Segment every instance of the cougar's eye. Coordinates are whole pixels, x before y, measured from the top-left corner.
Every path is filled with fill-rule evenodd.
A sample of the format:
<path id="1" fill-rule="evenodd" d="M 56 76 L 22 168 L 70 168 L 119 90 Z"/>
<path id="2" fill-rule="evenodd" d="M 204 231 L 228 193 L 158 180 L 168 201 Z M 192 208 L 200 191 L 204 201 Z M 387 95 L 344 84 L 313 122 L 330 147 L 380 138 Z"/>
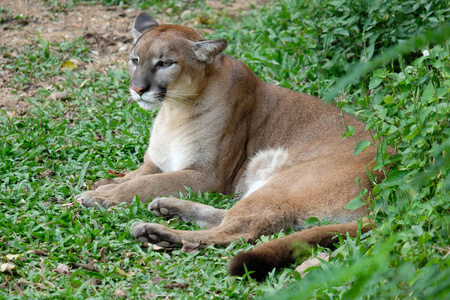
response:
<path id="1" fill-rule="evenodd" d="M 138 64 L 139 60 L 138 58 L 132 58 L 130 59 L 133 64 L 136 65 Z"/>
<path id="2" fill-rule="evenodd" d="M 168 67 L 176 63 L 172 61 L 159 61 L 157 64 L 158 67 Z"/>

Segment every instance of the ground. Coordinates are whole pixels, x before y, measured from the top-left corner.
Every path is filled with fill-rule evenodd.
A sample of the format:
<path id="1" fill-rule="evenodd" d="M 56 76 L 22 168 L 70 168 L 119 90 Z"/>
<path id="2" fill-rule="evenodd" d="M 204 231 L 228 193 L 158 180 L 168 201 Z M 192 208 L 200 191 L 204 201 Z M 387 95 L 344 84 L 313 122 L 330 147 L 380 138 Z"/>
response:
<path id="1" fill-rule="evenodd" d="M 117 6 L 87 5 L 80 5 L 70 8 L 56 8 L 43 1 L 17 0 L 2 0 L 0 7 L 0 23 L 2 24 L 0 44 L 0 49 L 6 47 L 14 49 L 8 56 L 14 56 L 21 52 L 26 44 L 36 43 L 36 33 L 51 43 L 63 40 L 72 40 L 78 37 L 85 39 L 91 51 L 92 63 L 75 62 L 79 68 L 83 68 L 95 70 L 104 70 L 109 67 L 125 67 L 132 44 L 130 31 L 134 19 L 139 12 L 136 8 L 126 8 Z M 53 85 L 49 82 L 33 82 L 21 88 L 14 87 L 11 83 L 14 74 L 10 70 L 1 68 L 0 73 L 0 109 L 6 110 L 10 116 L 26 114 L 30 106 L 24 99 L 34 95 L 40 89 L 45 89 L 52 92 Z M 250 9 L 253 5 L 268 2 L 267 0 L 238 0 L 229 2 L 228 6 L 219 1 L 206 1 L 207 5 L 215 11 L 221 11 L 226 10 L 232 14 Z M 180 21 L 180 16 L 190 11 L 186 11 L 171 18 L 163 15 L 157 19 L 161 23 L 170 23 L 174 21 L 186 25 L 192 25 L 199 20 Z M 4 67 L 6 56 L 0 55 L 0 65 Z M 63 78 L 54 78 L 55 82 Z"/>

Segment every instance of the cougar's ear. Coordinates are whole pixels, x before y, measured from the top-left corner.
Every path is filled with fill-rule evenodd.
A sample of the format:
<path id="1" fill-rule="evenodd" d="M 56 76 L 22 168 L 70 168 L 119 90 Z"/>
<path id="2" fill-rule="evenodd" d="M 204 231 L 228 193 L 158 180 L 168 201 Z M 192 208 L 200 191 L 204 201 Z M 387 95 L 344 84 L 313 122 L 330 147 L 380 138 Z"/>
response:
<path id="1" fill-rule="evenodd" d="M 147 30 L 152 27 L 156 26 L 160 25 L 159 24 L 152 16 L 145 12 L 141 12 L 136 18 L 132 29 L 132 33 L 134 40 L 135 43 L 141 35 Z"/>
<path id="2" fill-rule="evenodd" d="M 212 63 L 217 55 L 226 49 L 227 45 L 227 39 L 217 39 L 215 40 L 207 40 L 196 42 L 194 42 L 193 46 L 193 50 L 198 60 L 206 63 L 207 65 Z"/>

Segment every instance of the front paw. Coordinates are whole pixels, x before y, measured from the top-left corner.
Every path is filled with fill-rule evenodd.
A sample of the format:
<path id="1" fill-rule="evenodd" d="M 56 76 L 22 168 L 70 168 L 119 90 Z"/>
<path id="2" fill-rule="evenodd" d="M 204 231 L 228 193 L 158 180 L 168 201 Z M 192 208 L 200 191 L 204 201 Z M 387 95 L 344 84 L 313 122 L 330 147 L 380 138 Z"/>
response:
<path id="1" fill-rule="evenodd" d="M 131 233 L 134 238 L 140 241 L 158 245 L 162 247 L 170 247 L 174 245 L 182 245 L 182 239 L 177 235 L 175 230 L 171 229 L 159 224 L 148 223 L 136 222 L 131 227 Z"/>
<path id="2" fill-rule="evenodd" d="M 98 204 L 99 205 L 106 208 L 114 206 L 117 206 L 119 203 L 111 198 L 111 197 L 96 191 L 87 191 L 75 196 L 75 200 L 83 205 L 83 206 L 88 207 L 98 207 Z"/>

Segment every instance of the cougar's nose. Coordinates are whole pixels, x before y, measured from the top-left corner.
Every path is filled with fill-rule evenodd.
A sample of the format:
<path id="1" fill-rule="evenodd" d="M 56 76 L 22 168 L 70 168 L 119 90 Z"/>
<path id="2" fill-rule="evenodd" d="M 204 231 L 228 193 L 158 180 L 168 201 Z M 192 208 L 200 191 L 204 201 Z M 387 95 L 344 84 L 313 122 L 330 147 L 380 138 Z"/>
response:
<path id="1" fill-rule="evenodd" d="M 131 85 L 131 89 L 132 89 L 137 93 L 140 95 L 142 95 L 144 92 L 146 88 L 142 87 L 138 87 Z"/>

